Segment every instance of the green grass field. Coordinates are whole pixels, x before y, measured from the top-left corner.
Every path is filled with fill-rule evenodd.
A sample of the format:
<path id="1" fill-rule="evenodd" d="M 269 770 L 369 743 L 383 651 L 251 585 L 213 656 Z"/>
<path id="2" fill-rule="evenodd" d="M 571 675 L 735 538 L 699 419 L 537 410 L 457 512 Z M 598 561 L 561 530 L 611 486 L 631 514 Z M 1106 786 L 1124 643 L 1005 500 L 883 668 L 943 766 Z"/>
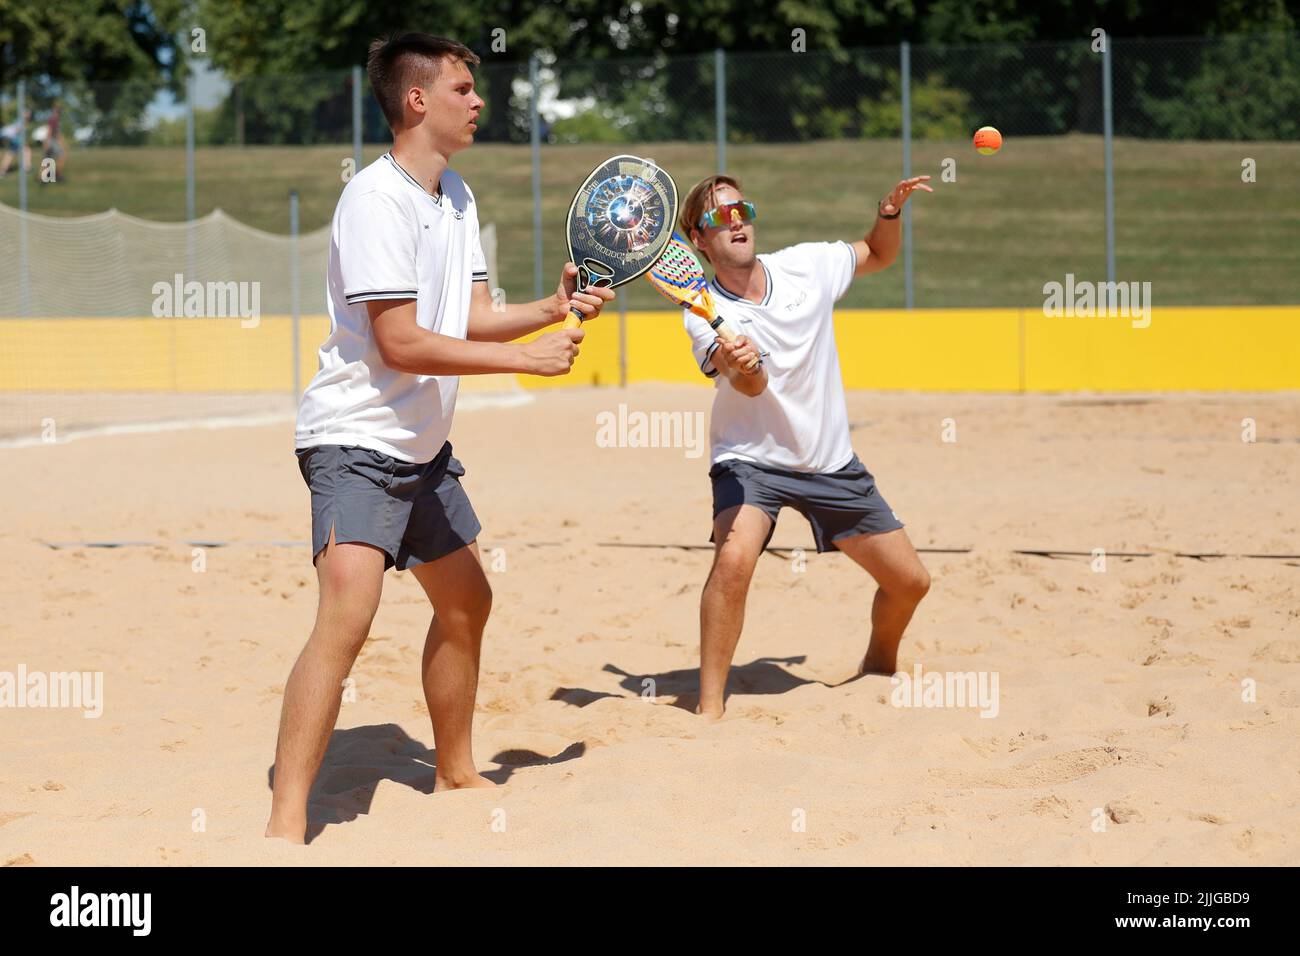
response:
<path id="1" fill-rule="evenodd" d="M 916 306 L 921 307 L 978 307 L 1042 305 L 1042 285 L 1073 272 L 1077 279 L 1105 280 L 1104 174 L 1101 140 L 1093 135 L 1046 138 L 1010 138 L 997 156 L 979 157 L 968 142 L 920 141 L 913 145 L 913 172 L 935 175 L 935 193 L 914 198 Z M 1300 304 L 1300 144 L 1119 141 L 1115 144 L 1117 279 L 1151 282 L 1153 304 Z M 769 251 L 799 241 L 859 238 L 871 224 L 876 203 L 901 175 L 901 145 L 897 140 L 728 146 L 728 171 L 740 177 L 759 208 L 758 247 Z M 351 147 L 203 148 L 196 155 L 198 213 L 219 207 L 246 223 L 271 232 L 288 232 L 288 191 L 299 190 L 304 231 L 327 225 L 342 182 L 340 171 Z M 170 148 L 72 149 L 64 183 L 28 186 L 30 210 L 67 217 L 117 208 L 140 218 L 175 221 L 185 217 L 184 151 Z M 483 143 L 460 155 L 453 163 L 476 191 L 482 222 L 497 224 L 500 277 L 511 301 L 533 297 L 531 172 L 529 147 Z M 683 193 L 697 179 L 715 170 L 712 143 L 543 146 L 544 288 L 553 289 L 564 256 L 562 220 L 574 189 L 594 163 L 617 150 L 648 155 L 672 171 Z M 881 275 L 857 282 L 841 304 L 856 307 L 896 307 L 904 304 L 901 262 Z M 629 292 L 630 307 L 652 307 L 662 301 L 639 282 Z M 0 182 L 0 202 L 17 206 L 17 176 L 13 171 Z M 1241 182 L 1242 160 L 1256 160 L 1257 183 Z M 956 182 L 938 181 L 945 158 L 955 159 Z M 366 160 L 379 156 L 384 147 L 367 147 Z"/>

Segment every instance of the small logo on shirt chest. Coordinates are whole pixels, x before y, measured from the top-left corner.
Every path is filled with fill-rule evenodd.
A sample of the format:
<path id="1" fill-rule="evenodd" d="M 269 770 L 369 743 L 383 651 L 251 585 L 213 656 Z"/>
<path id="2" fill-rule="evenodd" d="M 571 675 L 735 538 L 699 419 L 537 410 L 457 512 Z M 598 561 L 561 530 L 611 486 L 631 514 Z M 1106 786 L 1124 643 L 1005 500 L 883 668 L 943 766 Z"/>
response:
<path id="1" fill-rule="evenodd" d="M 450 206 L 450 210 L 456 220 L 462 220 L 465 215 L 465 210 L 458 208 L 451 204 L 449 199 L 446 204 Z M 435 200 L 440 209 L 447 208 L 444 205 L 444 195 L 440 194 Z"/>
<path id="2" fill-rule="evenodd" d="M 785 305 L 785 311 L 792 311 L 804 304 L 807 299 L 808 293 L 805 291 L 801 291 L 796 298 Z"/>

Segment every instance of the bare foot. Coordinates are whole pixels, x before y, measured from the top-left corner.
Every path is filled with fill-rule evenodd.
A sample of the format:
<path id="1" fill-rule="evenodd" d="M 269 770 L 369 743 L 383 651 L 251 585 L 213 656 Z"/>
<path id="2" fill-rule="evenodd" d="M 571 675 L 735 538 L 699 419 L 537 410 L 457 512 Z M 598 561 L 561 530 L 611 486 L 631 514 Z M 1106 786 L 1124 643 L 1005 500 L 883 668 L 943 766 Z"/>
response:
<path id="1" fill-rule="evenodd" d="M 724 714 L 724 708 L 720 706 L 707 708 L 702 704 L 698 704 L 693 713 L 714 720 L 718 720 L 722 718 Z"/>
<path id="2" fill-rule="evenodd" d="M 477 773 L 467 776 L 449 776 L 435 775 L 435 793 L 445 791 L 461 789 L 472 789 L 495 788 L 497 784 Z"/>
<path id="3" fill-rule="evenodd" d="M 278 838 L 297 845 L 305 845 L 305 836 L 306 824 L 304 820 L 301 824 L 292 823 L 288 824 L 274 820 L 270 820 L 267 825 L 264 835 L 267 838 Z"/>
<path id="4" fill-rule="evenodd" d="M 873 655 L 869 650 L 860 664 L 858 671 L 858 676 L 873 675 L 891 676 L 897 672 L 897 659 L 896 654 L 891 656 L 888 660 Z"/>

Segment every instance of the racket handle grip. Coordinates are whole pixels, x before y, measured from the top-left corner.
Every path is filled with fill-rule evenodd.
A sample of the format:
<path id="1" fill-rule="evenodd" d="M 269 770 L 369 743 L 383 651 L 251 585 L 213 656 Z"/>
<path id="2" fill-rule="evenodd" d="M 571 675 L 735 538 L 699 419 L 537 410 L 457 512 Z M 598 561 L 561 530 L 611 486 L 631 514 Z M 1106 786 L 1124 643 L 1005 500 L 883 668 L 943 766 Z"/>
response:
<path id="1" fill-rule="evenodd" d="M 563 327 L 565 329 L 572 329 L 579 328 L 583 321 L 583 315 L 577 309 L 571 308 L 565 320 Z"/>
<path id="2" fill-rule="evenodd" d="M 716 328 L 717 334 L 725 341 L 729 343 L 734 343 L 737 337 L 731 329 L 726 324 L 719 324 Z M 751 371 L 761 363 L 761 359 L 757 356 L 745 365 L 745 371 Z"/>

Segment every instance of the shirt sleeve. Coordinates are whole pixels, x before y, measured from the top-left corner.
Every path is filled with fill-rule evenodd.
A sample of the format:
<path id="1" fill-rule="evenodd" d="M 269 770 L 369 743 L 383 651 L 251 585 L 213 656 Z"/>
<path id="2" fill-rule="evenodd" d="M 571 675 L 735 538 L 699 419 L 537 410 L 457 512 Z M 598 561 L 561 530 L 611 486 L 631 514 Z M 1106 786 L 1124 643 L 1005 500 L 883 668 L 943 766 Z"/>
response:
<path id="1" fill-rule="evenodd" d="M 853 280 L 857 265 L 857 255 L 851 244 L 842 241 L 801 243 L 779 251 L 773 255 L 784 269 L 820 286 L 832 302 L 837 301 L 847 292 Z"/>
<path id="2" fill-rule="evenodd" d="M 416 298 L 418 293 L 417 262 L 417 224 L 399 201 L 383 192 L 363 193 L 341 211 L 337 240 L 345 299 L 350 305 L 373 300 Z"/>
<path id="3" fill-rule="evenodd" d="M 857 253 L 851 244 L 843 241 L 828 244 L 828 263 L 826 267 L 826 274 L 833 300 L 838 301 L 848 290 L 854 278 L 857 265 Z"/>
<path id="4" fill-rule="evenodd" d="M 485 282 L 489 281 L 486 258 L 482 248 L 480 230 L 476 228 L 473 234 L 471 250 L 472 282 Z"/>
<path id="5" fill-rule="evenodd" d="M 716 378 L 719 373 L 711 361 L 713 354 L 717 347 L 717 334 L 703 318 L 688 310 L 683 310 L 684 326 L 692 341 L 692 348 L 697 366 L 703 374 L 710 378 Z"/>

